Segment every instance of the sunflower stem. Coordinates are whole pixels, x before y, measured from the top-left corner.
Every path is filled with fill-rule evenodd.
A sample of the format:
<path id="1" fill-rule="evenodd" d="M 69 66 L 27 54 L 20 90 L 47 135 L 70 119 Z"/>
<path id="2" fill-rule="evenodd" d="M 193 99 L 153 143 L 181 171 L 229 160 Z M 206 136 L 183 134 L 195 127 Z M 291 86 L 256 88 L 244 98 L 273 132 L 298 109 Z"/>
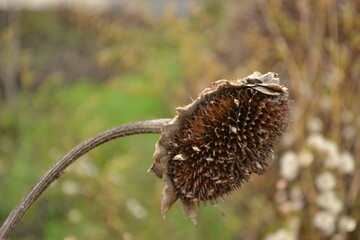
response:
<path id="1" fill-rule="evenodd" d="M 130 135 L 149 133 L 161 133 L 163 126 L 169 123 L 172 119 L 157 119 L 155 120 L 150 120 L 135 122 L 118 126 L 100 133 L 84 141 L 74 148 L 54 164 L 38 181 L 19 202 L 9 215 L 3 224 L 0 229 L 0 239 L 8 239 L 10 235 L 22 217 L 30 207 L 38 198 L 50 185 L 54 181 L 61 176 L 65 169 L 83 155 L 92 149 L 102 144 L 115 139 Z"/>

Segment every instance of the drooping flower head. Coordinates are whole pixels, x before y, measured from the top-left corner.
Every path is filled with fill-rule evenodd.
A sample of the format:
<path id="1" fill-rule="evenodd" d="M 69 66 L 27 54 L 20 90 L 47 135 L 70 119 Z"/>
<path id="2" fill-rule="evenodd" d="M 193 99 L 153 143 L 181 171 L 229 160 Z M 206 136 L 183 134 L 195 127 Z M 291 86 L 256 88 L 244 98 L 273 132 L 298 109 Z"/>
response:
<path id="1" fill-rule="evenodd" d="M 277 141 L 287 128 L 289 120 L 288 92 L 287 88 L 279 84 L 279 80 L 276 73 L 269 73 L 262 75 L 257 72 L 241 80 L 221 80 L 214 82 L 212 88 L 205 89 L 195 101 L 188 105 L 177 109 L 178 114 L 169 124 L 164 127 L 160 138 L 156 145 L 154 156 L 154 163 L 148 171 L 152 171 L 165 182 L 162 200 L 162 213 L 165 214 L 176 200 L 180 198 L 182 208 L 185 214 L 194 222 L 196 217 L 196 203 L 209 201 L 214 202 L 235 190 L 247 182 L 252 174 L 263 174 L 268 166 L 267 160 L 272 154 L 272 150 Z"/>

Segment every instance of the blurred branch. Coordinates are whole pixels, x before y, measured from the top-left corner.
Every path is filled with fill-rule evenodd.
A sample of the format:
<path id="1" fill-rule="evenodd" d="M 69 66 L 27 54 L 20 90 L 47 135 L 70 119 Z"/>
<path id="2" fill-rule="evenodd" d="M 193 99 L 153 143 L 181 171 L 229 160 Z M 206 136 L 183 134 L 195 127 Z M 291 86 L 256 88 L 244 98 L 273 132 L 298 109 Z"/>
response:
<path id="1" fill-rule="evenodd" d="M 117 138 L 135 134 L 154 133 L 159 133 L 162 131 L 162 127 L 168 123 L 172 119 L 157 119 L 155 120 L 151 120 L 136 122 L 118 126 L 100 133 L 84 141 L 74 148 L 68 153 L 56 162 L 38 181 L 21 200 L 12 211 L 3 224 L 0 229 L 0 239 L 8 239 L 13 230 L 19 221 L 28 209 L 49 186 L 53 182 L 60 177 L 64 170 L 76 160 L 80 157 L 94 148 L 102 144 Z"/>
<path id="2" fill-rule="evenodd" d="M 4 26 L 3 28 L 4 30 L 1 37 L 3 38 L 0 45 L 0 52 L 3 56 L 0 55 L 1 60 L 0 78 L 2 79 L 4 88 L 4 93 L 6 102 L 10 104 L 13 108 L 16 102 L 17 88 L 16 80 L 18 68 L 19 48 L 19 31 L 18 16 L 16 12 L 12 11 L 6 11 L 1 13 L 0 14 L 0 20 L 2 19 Z"/>
<path id="3" fill-rule="evenodd" d="M 281 54 L 284 60 L 287 59 L 287 64 L 288 70 L 290 77 L 295 80 L 290 83 L 294 85 L 293 89 L 294 88 L 300 88 L 298 83 L 302 80 L 302 75 L 299 69 L 292 52 L 286 40 L 286 39 L 282 33 L 281 29 L 276 21 L 275 16 L 271 9 L 269 2 L 265 0 L 255 0 L 263 17 L 265 23 L 271 34 L 276 43 L 276 46 Z M 298 97 L 297 100 L 302 98 Z"/>

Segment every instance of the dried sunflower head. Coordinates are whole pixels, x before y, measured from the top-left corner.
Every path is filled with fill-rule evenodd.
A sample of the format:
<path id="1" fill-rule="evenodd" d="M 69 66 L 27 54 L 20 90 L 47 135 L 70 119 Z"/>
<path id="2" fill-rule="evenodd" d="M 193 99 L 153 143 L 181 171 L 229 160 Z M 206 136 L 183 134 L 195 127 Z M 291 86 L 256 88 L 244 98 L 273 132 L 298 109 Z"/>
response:
<path id="1" fill-rule="evenodd" d="M 195 223 L 196 219 L 196 203 L 209 201 L 213 202 L 236 189 L 249 180 L 251 174 L 263 174 L 268 166 L 267 160 L 272 154 L 272 150 L 277 141 L 287 128 L 289 120 L 288 89 L 280 84 L 276 73 L 261 74 L 256 72 L 242 80 L 221 80 L 214 82 L 212 88 L 205 89 L 195 101 L 185 107 L 177 108 L 178 115 L 167 125 L 163 129 L 161 136 L 156 145 L 153 164 L 149 170 L 153 172 L 165 182 L 162 199 L 162 215 L 166 213 L 177 199 L 180 199 L 183 212 Z"/>

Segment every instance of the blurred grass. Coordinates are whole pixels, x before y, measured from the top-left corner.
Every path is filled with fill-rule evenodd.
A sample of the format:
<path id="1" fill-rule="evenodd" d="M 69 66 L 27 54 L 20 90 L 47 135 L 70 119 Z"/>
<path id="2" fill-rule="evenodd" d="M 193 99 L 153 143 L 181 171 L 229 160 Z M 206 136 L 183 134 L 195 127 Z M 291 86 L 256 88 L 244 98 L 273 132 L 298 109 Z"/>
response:
<path id="1" fill-rule="evenodd" d="M 293 99 L 293 124 L 286 139 L 277 150 L 279 156 L 286 149 L 301 149 L 309 132 L 307 127 L 312 118 L 321 118 L 324 124 L 324 135 L 336 141 L 342 150 L 351 152 L 355 157 L 359 155 L 359 107 L 360 45 L 359 4 L 355 1 L 340 3 L 336 1 L 294 1 L 284 0 L 262 1 L 207 1 L 190 9 L 186 16 L 179 16 L 171 6 L 158 17 L 140 9 L 125 9 L 121 13 L 93 14 L 73 10 L 21 11 L 19 16 L 20 30 L 19 88 L 16 108 L 4 101 L 0 103 L 0 182 L 1 194 L 0 223 L 18 201 L 52 163 L 84 139 L 113 126 L 134 121 L 174 116 L 176 107 L 186 104 L 213 81 L 224 78 L 241 78 L 256 70 L 264 72 L 275 71 L 289 88 Z M 152 161 L 152 154 L 158 135 L 130 136 L 110 143 L 91 152 L 70 167 L 67 173 L 46 192 L 24 217 L 15 231 L 13 239 L 78 239 L 260 239 L 283 225 L 288 216 L 277 212 L 273 197 L 278 176 L 276 160 L 266 174 L 258 176 L 226 200 L 221 206 L 226 217 L 222 216 L 218 209 L 209 205 L 200 208 L 199 225 L 196 229 L 182 214 L 178 206 L 171 209 L 165 222 L 160 215 L 161 181 L 146 172 Z M 310 232 L 305 222 L 303 236 L 320 239 L 320 232 Z M 354 209 L 354 215 L 360 218 L 358 211 L 359 202 L 356 197 L 349 209 Z M 360 227 L 347 239 L 356 239 Z M 7 28 L 0 32 L 3 45 Z M 357 186 L 354 196 L 359 196 Z"/>

